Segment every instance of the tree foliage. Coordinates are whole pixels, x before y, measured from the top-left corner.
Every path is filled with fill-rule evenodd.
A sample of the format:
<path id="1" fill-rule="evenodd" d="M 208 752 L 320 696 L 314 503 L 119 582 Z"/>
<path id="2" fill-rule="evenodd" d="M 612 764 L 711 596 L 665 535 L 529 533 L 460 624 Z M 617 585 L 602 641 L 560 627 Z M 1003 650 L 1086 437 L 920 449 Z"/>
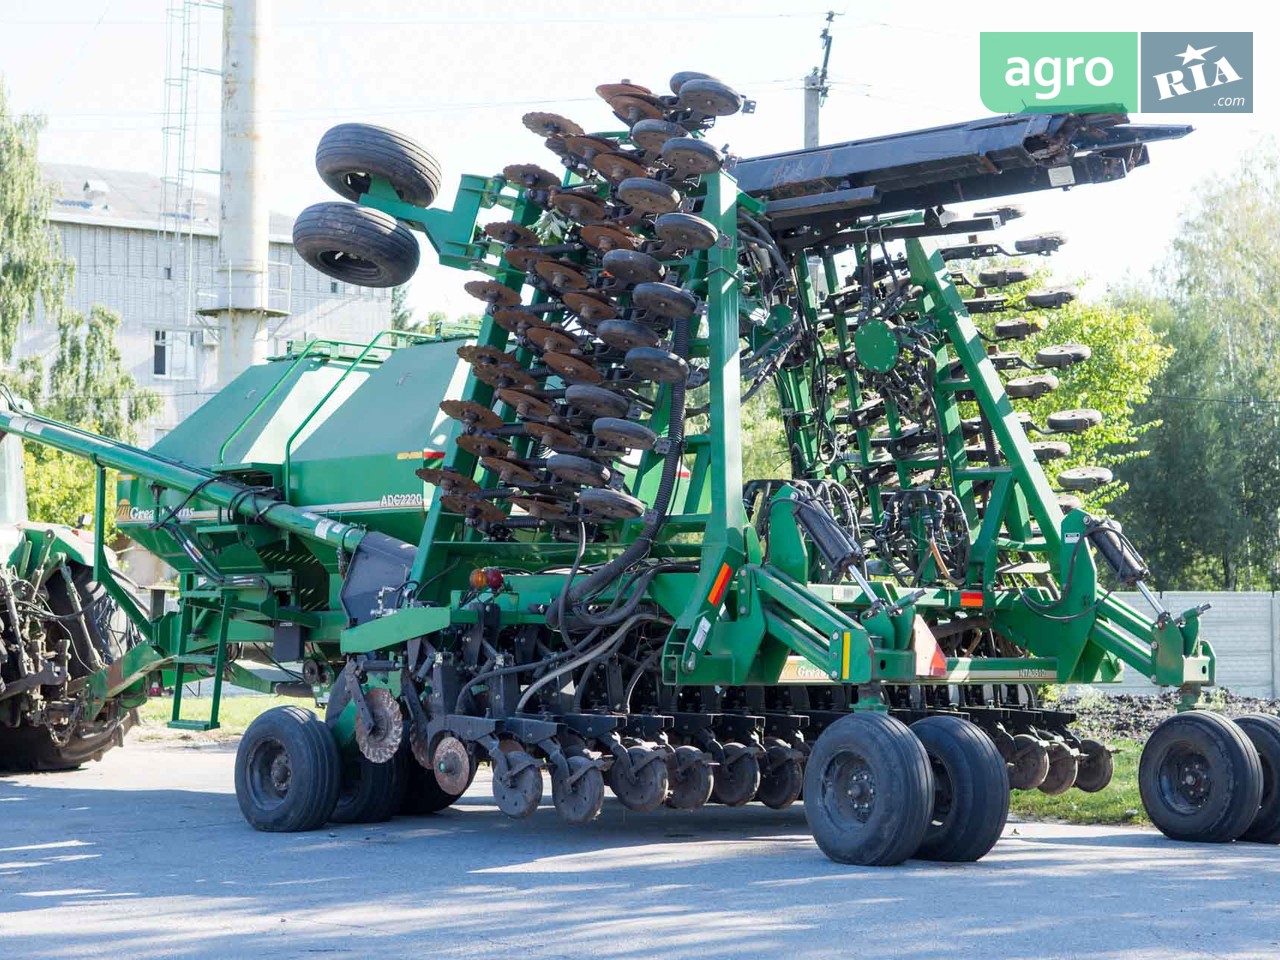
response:
<path id="1" fill-rule="evenodd" d="M 407 302 L 409 286 L 403 285 L 392 289 L 391 302 L 391 329 L 411 333 L 420 333 L 440 337 L 473 336 L 478 333 L 482 317 L 473 313 L 460 315 L 452 320 L 442 311 L 430 311 L 425 321 L 416 321 L 414 309 Z"/>
<path id="2" fill-rule="evenodd" d="M 1232 175 L 1205 182 L 1183 220 L 1168 259 L 1151 288 L 1125 291 L 1129 302 L 1143 302 L 1176 352 L 1141 411 L 1150 456 L 1123 469 L 1129 489 L 1119 505 L 1134 540 L 1141 545 L 1162 587 L 1185 589 L 1280 589 L 1280 297 L 1280 157 L 1272 150 L 1251 155 Z"/>
<path id="3" fill-rule="evenodd" d="M 9 109 L 4 84 L 0 78 L 0 363 L 8 363 L 11 359 L 21 323 L 34 317 L 42 305 L 47 315 L 56 319 L 60 312 L 72 276 L 73 266 L 63 257 L 58 235 L 47 222 L 53 194 L 43 180 L 37 158 L 39 132 L 43 126 L 43 119 L 32 115 L 14 116 Z"/>

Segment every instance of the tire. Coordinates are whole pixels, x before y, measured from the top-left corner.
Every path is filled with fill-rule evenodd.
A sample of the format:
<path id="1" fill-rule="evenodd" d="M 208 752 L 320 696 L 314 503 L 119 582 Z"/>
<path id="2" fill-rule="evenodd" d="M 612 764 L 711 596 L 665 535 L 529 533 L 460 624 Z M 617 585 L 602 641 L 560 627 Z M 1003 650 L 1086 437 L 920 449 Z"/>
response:
<path id="1" fill-rule="evenodd" d="M 376 764 L 359 755 L 343 759 L 341 781 L 337 801 L 329 820 L 334 823 L 372 823 L 385 822 L 397 813 L 402 805 L 405 790 L 406 768 L 401 753 L 386 763 Z"/>
<path id="2" fill-rule="evenodd" d="M 857 713 L 842 718 L 823 731 L 814 746 L 806 767 L 803 796 L 806 819 L 820 849 L 835 862 L 863 865 L 893 865 L 906 860 L 921 846 L 930 820 L 934 790 L 933 777 L 927 752 L 918 738 L 902 723 L 882 713 Z M 859 775 L 858 786 L 875 790 L 863 803 L 870 805 L 858 810 L 848 788 Z"/>
<path id="3" fill-rule="evenodd" d="M 310 206 L 299 215 L 293 227 L 293 244 L 305 263 L 327 276 L 359 286 L 380 288 L 399 286 L 410 280 L 419 266 L 420 253 L 417 241 L 410 230 L 385 213 L 369 208 L 341 202 L 326 202 Z"/>
<path id="4" fill-rule="evenodd" d="M 1232 841 L 1249 829 L 1261 805 L 1263 778 L 1258 752 L 1241 727 L 1216 714 L 1194 710 L 1166 719 L 1152 734 L 1142 752 L 1139 767 L 1139 787 L 1143 805 L 1154 824 L 1171 839 L 1196 842 L 1220 843 Z"/>
<path id="5" fill-rule="evenodd" d="M 911 725 L 911 730 L 921 742 L 927 752 L 934 779 L 933 811 L 923 839 L 915 854 L 918 859 L 954 862 L 974 862 L 985 856 L 1000 838 L 1007 820 L 1009 804 L 1009 784 L 1005 762 L 991 739 L 972 723 L 959 717 L 938 715 L 925 718 Z"/>
<path id="6" fill-rule="evenodd" d="M 429 207 L 441 190 L 442 176 L 439 161 L 423 147 L 404 135 L 382 127 L 360 123 L 345 123 L 332 128 L 324 134 L 317 146 L 315 159 L 317 171 L 326 184 L 343 198 L 354 201 L 369 190 L 370 174 L 387 180 L 403 202 L 422 207 Z"/>
<path id="7" fill-rule="evenodd" d="M 24 725 L 16 727 L 0 727 L 0 772 L 24 773 L 65 771 L 75 769 L 91 761 L 99 760 L 105 752 L 115 746 L 121 746 L 125 735 L 137 721 L 136 711 L 129 710 L 116 722 L 103 725 L 87 733 L 74 733 L 65 744 L 56 743 L 47 727 Z"/>
<path id="8" fill-rule="evenodd" d="M 266 832 L 300 832 L 319 828 L 328 821 L 337 803 L 342 773 L 342 764 L 337 746 L 327 726 L 308 711 L 295 706 L 282 706 L 263 713 L 247 729 L 237 750 L 235 765 L 235 785 L 238 804 L 245 818 L 254 829 Z M 282 771 L 276 763 L 285 764 Z"/>
<path id="9" fill-rule="evenodd" d="M 1236 719 L 1235 723 L 1247 736 L 1259 754 L 1262 776 L 1262 792 L 1259 808 L 1249 828 L 1241 835 L 1240 839 L 1253 842 L 1275 844 L 1280 842 L 1280 718 L 1272 715 L 1249 715 Z"/>
<path id="10" fill-rule="evenodd" d="M 427 815 L 437 813 L 451 806 L 459 800 L 463 794 L 453 795 L 441 788 L 433 772 L 424 768 L 415 761 L 411 755 L 407 755 L 405 761 L 404 788 L 398 813 L 403 816 Z M 473 764 L 467 786 L 469 787 L 475 776 L 477 765 Z"/>

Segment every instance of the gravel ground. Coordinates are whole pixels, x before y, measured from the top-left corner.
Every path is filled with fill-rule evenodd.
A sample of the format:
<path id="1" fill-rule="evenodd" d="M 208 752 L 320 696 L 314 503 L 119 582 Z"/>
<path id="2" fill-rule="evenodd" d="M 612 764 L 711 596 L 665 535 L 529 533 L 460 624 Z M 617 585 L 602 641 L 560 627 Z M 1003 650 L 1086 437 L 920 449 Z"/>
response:
<path id="1" fill-rule="evenodd" d="M 1152 695 L 1117 694 L 1107 695 L 1094 691 L 1076 695 L 1061 696 L 1052 706 L 1077 713 L 1077 719 L 1071 728 L 1081 735 L 1107 741 L 1119 739 L 1145 740 L 1162 721 L 1176 713 L 1180 695 L 1173 691 Z M 1241 696 L 1224 689 L 1215 689 L 1210 696 L 1210 708 L 1231 717 L 1255 713 L 1280 714 L 1280 700 Z"/>

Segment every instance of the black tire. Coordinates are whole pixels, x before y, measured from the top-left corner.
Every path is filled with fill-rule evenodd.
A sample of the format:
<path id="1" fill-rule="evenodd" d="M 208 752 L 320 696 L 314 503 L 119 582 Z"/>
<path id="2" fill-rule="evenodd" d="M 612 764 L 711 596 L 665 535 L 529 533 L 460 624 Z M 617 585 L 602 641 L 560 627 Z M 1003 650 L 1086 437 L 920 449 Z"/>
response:
<path id="1" fill-rule="evenodd" d="M 1262 792 L 1259 808 L 1249 828 L 1241 835 L 1240 839 L 1252 842 L 1273 844 L 1280 843 L 1280 717 L 1269 715 L 1249 715 L 1238 718 L 1235 722 L 1244 732 L 1259 754 L 1262 777 Z"/>
<path id="2" fill-rule="evenodd" d="M 337 801 L 329 820 L 334 823 L 374 823 L 388 821 L 401 807 L 405 790 L 406 766 L 400 753 L 387 763 L 376 764 L 359 755 L 342 759 L 342 777 Z"/>
<path id="3" fill-rule="evenodd" d="M 1102 412 L 1089 408 L 1074 409 L 1059 411 L 1049 414 L 1047 418 L 1047 426 L 1051 431 L 1061 433 L 1080 433 L 1092 428 L 1101 424 L 1103 420 Z"/>
<path id="4" fill-rule="evenodd" d="M 420 253 L 417 241 L 410 230 L 385 213 L 369 208 L 341 202 L 325 202 L 310 206 L 299 215 L 293 227 L 293 243 L 299 254 L 306 263 L 323 274 L 353 285 L 378 288 L 399 286 L 410 280 L 419 266 Z"/>
<path id="5" fill-rule="evenodd" d="M 74 732 L 66 743 L 60 744 L 52 737 L 48 727 L 24 725 L 16 727 L 0 727 L 0 772 L 26 773 L 31 772 L 50 772 L 71 770 L 91 761 L 99 760 L 105 752 L 115 746 L 123 745 L 123 738 L 137 721 L 136 711 L 129 710 L 117 721 L 94 725 L 90 730 Z"/>
<path id="6" fill-rule="evenodd" d="M 1191 711 L 1167 719 L 1155 730 L 1144 747 L 1139 764 L 1139 788 L 1143 804 L 1154 825 L 1173 840 L 1216 843 L 1232 841 L 1248 830 L 1260 808 L 1263 786 L 1262 771 L 1258 752 L 1241 727 L 1215 713 Z"/>
<path id="7" fill-rule="evenodd" d="M 918 849 L 929 825 L 934 789 L 930 762 L 924 746 L 904 724 L 882 713 L 852 713 L 826 728 L 815 743 L 806 766 L 803 795 L 806 819 L 821 851 L 837 862 L 864 865 L 892 865 L 904 861 Z M 850 794 L 855 776 L 871 775 L 856 782 L 861 789 L 873 788 L 868 800 L 855 800 Z"/>
<path id="8" fill-rule="evenodd" d="M 607 443 L 630 449 L 651 450 L 657 442 L 657 434 L 647 426 L 618 418 L 601 418 L 594 421 L 592 431 L 595 436 Z"/>
<path id="9" fill-rule="evenodd" d="M 1058 473 L 1057 478 L 1059 484 L 1065 491 L 1090 492 L 1110 482 L 1114 479 L 1113 473 L 1108 468 L 1095 466 L 1084 466 L 1067 469 Z"/>
<path id="10" fill-rule="evenodd" d="M 337 802 L 341 780 L 342 764 L 337 745 L 327 726 L 310 712 L 295 706 L 284 706 L 271 709 L 260 715 L 247 729 L 237 750 L 235 765 L 235 786 L 238 804 L 245 818 L 254 829 L 267 832 L 300 832 L 319 828 L 329 820 Z"/>
<path id="11" fill-rule="evenodd" d="M 617 197 L 640 214 L 664 214 L 678 210 L 682 199 L 679 191 L 664 182 L 642 177 L 631 177 L 623 180 L 618 186 Z"/>
<path id="12" fill-rule="evenodd" d="M 705 79 L 689 79 L 682 83 L 678 95 L 680 106 L 710 116 L 727 116 L 737 113 L 745 103 L 743 97 L 727 85 L 711 78 Z"/>
<path id="13" fill-rule="evenodd" d="M 386 128 L 362 123 L 344 123 L 332 128 L 323 135 L 317 147 L 315 160 L 318 173 L 327 185 L 346 200 L 358 200 L 369 188 L 371 175 L 387 180 L 403 202 L 422 207 L 428 207 L 439 193 L 442 180 L 441 168 L 435 157 L 410 138 Z"/>
<path id="14" fill-rule="evenodd" d="M 959 717 L 938 715 L 925 718 L 913 724 L 910 729 L 919 738 L 928 755 L 934 781 L 932 815 L 924 837 L 914 856 L 920 859 L 954 862 L 973 862 L 986 855 L 1000 838 L 1007 820 L 1010 788 L 1005 761 L 990 738 L 971 722 Z"/>
<path id="15" fill-rule="evenodd" d="M 664 318 L 674 320 L 688 319 L 697 309 L 699 302 L 695 295 L 675 285 L 666 283 L 641 283 L 632 290 L 632 302 L 634 306 Z"/>
<path id="16" fill-rule="evenodd" d="M 404 816 L 427 815 L 437 813 L 451 806 L 459 800 L 463 794 L 454 795 L 444 790 L 439 784 L 433 771 L 423 768 L 409 754 L 405 759 L 404 781 L 405 785 L 398 814 Z M 473 763 L 467 785 L 469 787 L 475 776 L 477 765 Z"/>
<path id="17" fill-rule="evenodd" d="M 714 146 L 705 140 L 692 137 L 679 137 L 667 141 L 663 146 L 661 152 L 661 159 L 682 177 L 690 177 L 703 175 L 719 171 L 722 167 L 724 160 L 723 154 Z"/>
<path id="18" fill-rule="evenodd" d="M 718 240 L 719 234 L 715 226 L 708 221 L 695 215 L 681 212 L 674 212 L 661 215 L 655 219 L 655 233 L 660 239 L 678 248 L 703 250 L 712 248 Z"/>

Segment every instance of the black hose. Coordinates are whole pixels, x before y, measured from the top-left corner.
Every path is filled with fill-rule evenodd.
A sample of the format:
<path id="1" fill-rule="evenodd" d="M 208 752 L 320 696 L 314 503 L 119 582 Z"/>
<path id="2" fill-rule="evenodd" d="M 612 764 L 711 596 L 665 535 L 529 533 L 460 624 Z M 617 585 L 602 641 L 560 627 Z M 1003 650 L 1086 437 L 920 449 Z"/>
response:
<path id="1" fill-rule="evenodd" d="M 652 547 L 653 541 L 667 519 L 682 460 L 685 420 L 686 380 L 681 380 L 672 385 L 670 406 L 669 445 L 651 514 L 635 541 L 619 555 L 573 585 L 548 612 L 548 622 L 554 625 L 560 622 L 569 610 L 584 600 L 597 594 L 629 568 L 646 556 Z M 672 352 L 683 359 L 688 358 L 690 337 L 689 328 L 693 320 L 674 324 Z"/>

